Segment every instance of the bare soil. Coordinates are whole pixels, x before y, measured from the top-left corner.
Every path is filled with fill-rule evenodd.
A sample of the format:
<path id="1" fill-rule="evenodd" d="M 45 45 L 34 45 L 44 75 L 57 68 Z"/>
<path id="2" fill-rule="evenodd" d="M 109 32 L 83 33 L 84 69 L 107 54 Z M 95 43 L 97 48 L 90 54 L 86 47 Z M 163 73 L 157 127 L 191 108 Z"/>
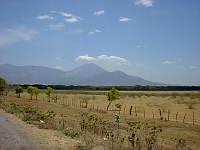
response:
<path id="1" fill-rule="evenodd" d="M 30 124 L 27 124 L 19 119 L 15 116 L 10 114 L 5 113 L 4 111 L 0 109 L 0 150 L 10 149 L 21 150 L 27 149 L 32 150 L 37 150 L 35 149 L 42 150 L 53 150 L 60 149 L 58 150 L 74 149 L 75 145 L 76 145 L 80 142 L 78 140 L 72 139 L 62 134 L 61 132 L 52 130 L 44 129 L 39 129 L 35 126 Z"/>

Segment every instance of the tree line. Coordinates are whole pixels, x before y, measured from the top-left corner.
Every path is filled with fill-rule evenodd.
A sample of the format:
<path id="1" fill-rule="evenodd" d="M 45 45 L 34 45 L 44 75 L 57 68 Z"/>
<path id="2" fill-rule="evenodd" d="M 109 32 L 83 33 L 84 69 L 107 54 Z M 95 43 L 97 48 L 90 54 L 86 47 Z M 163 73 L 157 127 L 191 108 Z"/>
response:
<path id="1" fill-rule="evenodd" d="M 106 91 L 110 90 L 113 86 L 117 89 L 121 91 L 198 91 L 200 90 L 200 86 L 143 86 L 139 85 L 133 86 L 114 86 L 116 85 L 110 86 L 94 86 L 84 85 L 86 86 L 80 85 L 51 85 L 35 84 L 31 85 L 27 84 L 22 84 L 21 86 L 26 89 L 29 86 L 34 86 L 40 89 L 47 89 L 45 88 L 49 86 L 53 88 L 53 89 L 60 90 L 81 90 L 98 91 Z M 16 85 L 11 85 L 14 86 Z"/>
<path id="2" fill-rule="evenodd" d="M 122 90 L 125 91 L 198 91 L 200 90 L 200 86 L 145 86 L 138 85 L 134 86 L 114 86 L 116 89 L 122 91 Z M 20 84 L 20 86 L 24 89 L 26 89 L 31 86 L 37 87 L 39 89 L 46 89 L 47 87 L 51 87 L 56 90 L 82 90 L 99 91 L 105 91 L 110 90 L 113 86 L 93 86 L 85 85 L 87 86 L 77 85 L 52 85 L 34 84 Z M 14 84 L 8 84 L 8 82 L 2 78 L 0 76 L 0 94 L 1 96 L 3 92 L 4 93 L 8 92 L 9 89 L 13 89 L 18 85 Z"/>

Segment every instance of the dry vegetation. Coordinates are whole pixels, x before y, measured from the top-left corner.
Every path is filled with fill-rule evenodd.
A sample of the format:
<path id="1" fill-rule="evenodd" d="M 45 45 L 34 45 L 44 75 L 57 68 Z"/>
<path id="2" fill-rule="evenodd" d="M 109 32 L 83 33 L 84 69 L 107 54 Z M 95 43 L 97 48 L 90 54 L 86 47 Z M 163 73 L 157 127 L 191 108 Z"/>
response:
<path id="1" fill-rule="evenodd" d="M 40 128 L 45 128 L 57 130 L 60 130 L 67 136 L 81 140 L 81 143 L 74 148 L 77 149 L 87 150 L 94 149 L 124 150 L 135 149 L 145 149 L 149 150 L 158 149 L 181 149 L 199 149 L 200 143 L 200 92 L 177 92 L 173 93 L 169 92 L 122 92 L 120 99 L 113 101 L 108 112 L 106 109 L 108 103 L 106 95 L 103 94 L 106 92 L 90 92 L 84 91 L 78 92 L 68 91 L 55 91 L 48 103 L 49 97 L 43 92 L 38 95 L 37 100 L 35 99 L 30 100 L 30 95 L 26 92 L 22 93 L 20 98 L 17 98 L 15 92 L 9 92 L 7 96 L 2 96 L 0 102 L 0 106 L 8 112 L 16 115 L 23 120 L 36 125 Z"/>

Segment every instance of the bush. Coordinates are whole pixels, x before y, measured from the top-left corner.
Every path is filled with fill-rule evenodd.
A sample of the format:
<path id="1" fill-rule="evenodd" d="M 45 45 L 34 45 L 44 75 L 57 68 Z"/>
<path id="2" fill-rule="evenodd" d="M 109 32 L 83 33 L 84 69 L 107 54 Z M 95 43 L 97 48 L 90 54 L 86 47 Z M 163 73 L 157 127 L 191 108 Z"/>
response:
<path id="1" fill-rule="evenodd" d="M 80 136 L 80 131 L 78 129 L 72 128 L 67 128 L 63 130 L 63 133 L 67 136 L 72 137 L 70 138 L 75 138 Z"/>

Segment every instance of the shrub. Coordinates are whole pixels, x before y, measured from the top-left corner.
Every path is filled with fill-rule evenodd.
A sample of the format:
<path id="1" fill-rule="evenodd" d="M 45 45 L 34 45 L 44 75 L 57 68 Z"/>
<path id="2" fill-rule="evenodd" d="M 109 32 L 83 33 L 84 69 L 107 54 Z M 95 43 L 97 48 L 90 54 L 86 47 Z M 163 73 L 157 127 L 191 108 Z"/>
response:
<path id="1" fill-rule="evenodd" d="M 18 98 L 20 98 L 21 93 L 23 93 L 23 88 L 21 86 L 17 85 L 15 88 L 15 92 L 16 92 Z"/>
<path id="2" fill-rule="evenodd" d="M 63 130 L 63 132 L 65 135 L 70 137 L 73 138 L 79 137 L 81 133 L 80 132 L 78 129 L 72 128 L 67 128 Z"/>

